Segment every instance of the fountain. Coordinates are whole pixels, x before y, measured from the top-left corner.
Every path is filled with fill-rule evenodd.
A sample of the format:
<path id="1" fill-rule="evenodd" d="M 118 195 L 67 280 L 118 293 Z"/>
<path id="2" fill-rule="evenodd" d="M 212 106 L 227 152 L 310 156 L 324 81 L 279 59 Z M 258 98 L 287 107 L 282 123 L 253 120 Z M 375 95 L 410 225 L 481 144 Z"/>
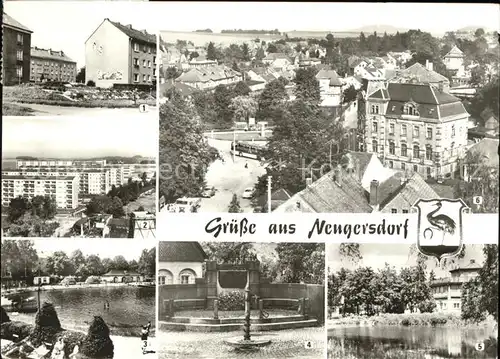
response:
<path id="1" fill-rule="evenodd" d="M 227 345 L 229 345 L 238 349 L 247 350 L 253 349 L 270 344 L 271 340 L 263 338 L 259 339 L 252 339 L 251 336 L 250 324 L 251 318 L 251 298 L 252 296 L 250 290 L 250 272 L 251 271 L 247 270 L 247 282 L 245 288 L 245 314 L 243 328 L 243 339 L 240 337 L 235 337 L 229 338 L 224 341 Z"/>

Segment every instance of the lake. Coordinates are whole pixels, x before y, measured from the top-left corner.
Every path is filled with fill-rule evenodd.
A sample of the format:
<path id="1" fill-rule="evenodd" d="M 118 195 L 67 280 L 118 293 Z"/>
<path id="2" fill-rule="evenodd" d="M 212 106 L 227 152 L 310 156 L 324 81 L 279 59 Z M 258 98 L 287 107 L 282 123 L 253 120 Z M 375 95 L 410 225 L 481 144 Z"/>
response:
<path id="1" fill-rule="evenodd" d="M 497 348 L 497 341 L 488 339 L 490 335 L 495 335 L 495 330 L 482 328 L 462 329 L 457 327 L 389 326 L 377 326 L 371 327 L 357 326 L 355 327 L 347 327 L 329 328 L 328 333 L 328 359 L 351 359 L 432 359 L 455 358 L 475 359 L 484 358 L 496 358 Z M 482 341 L 485 345 L 485 350 L 481 351 L 476 350 L 475 345 Z"/>
<path id="2" fill-rule="evenodd" d="M 49 302 L 54 305 L 63 328 L 87 331 L 89 325 L 95 315 L 101 316 L 110 328 L 113 335 L 134 335 L 140 332 L 140 327 L 150 321 L 155 327 L 155 288 L 146 288 L 127 286 L 121 287 L 71 288 L 60 290 L 40 291 L 41 302 Z M 36 292 L 25 292 L 22 297 L 38 296 Z M 109 310 L 104 310 L 105 300 L 111 304 Z M 33 316 L 33 324 L 36 313 L 26 315 Z"/>

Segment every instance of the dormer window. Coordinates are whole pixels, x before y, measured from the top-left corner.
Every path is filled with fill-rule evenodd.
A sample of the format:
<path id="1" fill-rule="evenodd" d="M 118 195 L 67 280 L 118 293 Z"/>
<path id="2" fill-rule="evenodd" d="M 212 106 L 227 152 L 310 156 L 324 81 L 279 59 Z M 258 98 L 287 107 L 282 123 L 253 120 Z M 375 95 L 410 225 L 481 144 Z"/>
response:
<path id="1" fill-rule="evenodd" d="M 404 105 L 403 113 L 407 115 L 413 116 L 417 116 L 419 115 L 418 111 L 416 107 L 416 104 L 412 103 L 408 103 Z"/>

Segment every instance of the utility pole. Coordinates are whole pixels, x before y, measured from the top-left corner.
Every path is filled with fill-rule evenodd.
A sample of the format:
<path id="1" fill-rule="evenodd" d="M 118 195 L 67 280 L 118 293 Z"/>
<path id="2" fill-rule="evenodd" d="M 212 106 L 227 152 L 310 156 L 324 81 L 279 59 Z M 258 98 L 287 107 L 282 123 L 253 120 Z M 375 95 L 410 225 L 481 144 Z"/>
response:
<path id="1" fill-rule="evenodd" d="M 236 131 L 237 130 L 233 129 L 233 138 L 232 149 L 233 164 L 235 161 L 235 155 L 236 139 Z"/>
<path id="2" fill-rule="evenodd" d="M 272 182 L 272 176 L 268 176 L 267 179 L 267 197 L 268 213 L 271 213 L 271 208 L 272 210 L 271 204 L 271 200 L 272 194 L 271 196 Z"/>

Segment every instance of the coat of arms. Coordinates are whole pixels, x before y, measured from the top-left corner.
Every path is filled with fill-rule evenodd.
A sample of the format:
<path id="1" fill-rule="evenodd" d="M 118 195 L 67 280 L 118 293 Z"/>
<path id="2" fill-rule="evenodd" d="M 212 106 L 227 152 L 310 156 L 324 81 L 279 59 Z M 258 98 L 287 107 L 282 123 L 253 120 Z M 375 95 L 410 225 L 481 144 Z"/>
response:
<path id="1" fill-rule="evenodd" d="M 462 214 L 471 211 L 461 199 L 454 200 L 446 199 L 439 199 L 427 200 L 419 199 L 412 208 L 418 212 L 418 229 L 417 246 L 420 252 L 425 255 L 435 257 L 440 262 L 447 257 L 452 257 L 460 253 L 463 245 L 462 218 Z"/>

